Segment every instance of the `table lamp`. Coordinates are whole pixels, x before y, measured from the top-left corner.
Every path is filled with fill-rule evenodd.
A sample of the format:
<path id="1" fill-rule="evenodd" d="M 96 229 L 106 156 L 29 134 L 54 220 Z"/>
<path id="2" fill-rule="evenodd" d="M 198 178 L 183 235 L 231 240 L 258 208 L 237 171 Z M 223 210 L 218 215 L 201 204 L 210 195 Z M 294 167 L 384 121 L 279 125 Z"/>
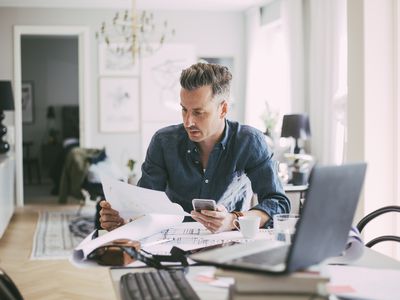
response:
<path id="1" fill-rule="evenodd" d="M 14 110 L 14 100 L 13 98 L 11 82 L 9 81 L 0 81 L 0 154 L 3 154 L 9 151 L 10 147 L 8 143 L 2 140 L 4 136 L 7 132 L 7 128 L 2 123 L 3 120 L 5 116 L 4 113 L 5 110 Z"/>
<path id="2" fill-rule="evenodd" d="M 295 139 L 295 144 L 294 153 L 296 154 L 300 153 L 301 149 L 298 144 L 299 139 L 307 140 L 311 135 L 310 130 L 309 119 L 307 115 L 303 114 L 292 114 L 290 115 L 284 115 L 283 120 L 282 126 L 281 137 L 291 137 Z"/>

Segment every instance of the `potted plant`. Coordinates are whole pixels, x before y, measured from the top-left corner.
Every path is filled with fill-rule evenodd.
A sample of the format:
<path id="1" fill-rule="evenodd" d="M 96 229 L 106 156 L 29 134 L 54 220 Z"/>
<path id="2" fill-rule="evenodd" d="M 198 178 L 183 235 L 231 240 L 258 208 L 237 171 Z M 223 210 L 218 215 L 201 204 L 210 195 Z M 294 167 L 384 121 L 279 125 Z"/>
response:
<path id="1" fill-rule="evenodd" d="M 265 130 L 264 134 L 272 138 L 273 138 L 273 134 L 278 121 L 279 115 L 279 113 L 271 110 L 269 105 L 268 102 L 265 102 L 265 106 L 266 106 L 263 112 L 260 117 L 263 121 L 265 126 Z"/>
<path id="2" fill-rule="evenodd" d="M 135 185 L 136 183 L 136 174 L 134 173 L 134 169 L 136 162 L 134 159 L 129 159 L 127 163 L 127 166 L 129 170 L 128 179 L 128 183 L 131 184 Z"/>

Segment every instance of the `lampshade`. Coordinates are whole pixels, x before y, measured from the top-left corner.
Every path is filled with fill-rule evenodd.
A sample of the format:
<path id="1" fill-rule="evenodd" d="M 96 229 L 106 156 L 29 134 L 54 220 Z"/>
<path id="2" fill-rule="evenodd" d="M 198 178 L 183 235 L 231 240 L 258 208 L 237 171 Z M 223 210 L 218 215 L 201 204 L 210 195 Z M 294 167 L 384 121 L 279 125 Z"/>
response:
<path id="1" fill-rule="evenodd" d="M 47 113 L 46 115 L 47 119 L 55 119 L 55 110 L 53 106 L 49 106 L 47 109 Z"/>
<path id="2" fill-rule="evenodd" d="M 7 152 L 10 148 L 9 144 L 5 141 L 3 141 L 3 137 L 5 136 L 7 132 L 7 128 L 2 123 L 5 117 L 4 110 L 14 110 L 14 100 L 13 98 L 11 82 L 9 81 L 0 81 L 0 154 L 3 154 Z"/>
<path id="3" fill-rule="evenodd" d="M 296 139 L 306 139 L 311 136 L 309 120 L 308 116 L 304 114 L 293 114 L 289 115 L 284 115 L 283 120 L 282 126 L 281 137 L 292 137 Z"/>
<path id="4" fill-rule="evenodd" d="M 12 91 L 11 81 L 0 81 L 0 111 L 9 110 L 14 110 L 14 101 Z"/>

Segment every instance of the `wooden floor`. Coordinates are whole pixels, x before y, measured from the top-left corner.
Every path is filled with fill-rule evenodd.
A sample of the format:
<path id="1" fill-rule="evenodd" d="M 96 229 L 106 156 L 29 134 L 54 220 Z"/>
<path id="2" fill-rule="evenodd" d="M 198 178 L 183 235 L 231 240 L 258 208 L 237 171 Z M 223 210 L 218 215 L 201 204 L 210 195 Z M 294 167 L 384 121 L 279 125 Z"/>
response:
<path id="1" fill-rule="evenodd" d="M 29 205 L 22 208 L 17 209 L 4 235 L 0 240 L 0 267 L 6 271 L 16 284 L 24 298 L 28 300 L 67 299 L 105 299 L 109 300 L 116 299 L 112 285 L 111 279 L 107 268 L 78 268 L 74 266 L 67 260 L 30 260 L 31 249 L 38 216 L 38 211 L 42 209 L 55 209 L 59 210 L 60 206 Z"/>

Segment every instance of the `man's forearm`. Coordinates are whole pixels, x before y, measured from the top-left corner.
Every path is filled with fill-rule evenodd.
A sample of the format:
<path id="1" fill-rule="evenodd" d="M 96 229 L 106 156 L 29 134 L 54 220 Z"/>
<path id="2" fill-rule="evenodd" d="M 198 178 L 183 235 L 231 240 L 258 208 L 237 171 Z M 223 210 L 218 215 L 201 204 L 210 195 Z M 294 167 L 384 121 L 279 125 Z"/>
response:
<path id="1" fill-rule="evenodd" d="M 259 216 L 260 218 L 260 228 L 265 226 L 266 223 L 270 220 L 270 216 L 266 213 L 260 210 L 254 209 L 252 210 L 251 210 L 243 212 L 243 215 L 248 216 Z"/>

